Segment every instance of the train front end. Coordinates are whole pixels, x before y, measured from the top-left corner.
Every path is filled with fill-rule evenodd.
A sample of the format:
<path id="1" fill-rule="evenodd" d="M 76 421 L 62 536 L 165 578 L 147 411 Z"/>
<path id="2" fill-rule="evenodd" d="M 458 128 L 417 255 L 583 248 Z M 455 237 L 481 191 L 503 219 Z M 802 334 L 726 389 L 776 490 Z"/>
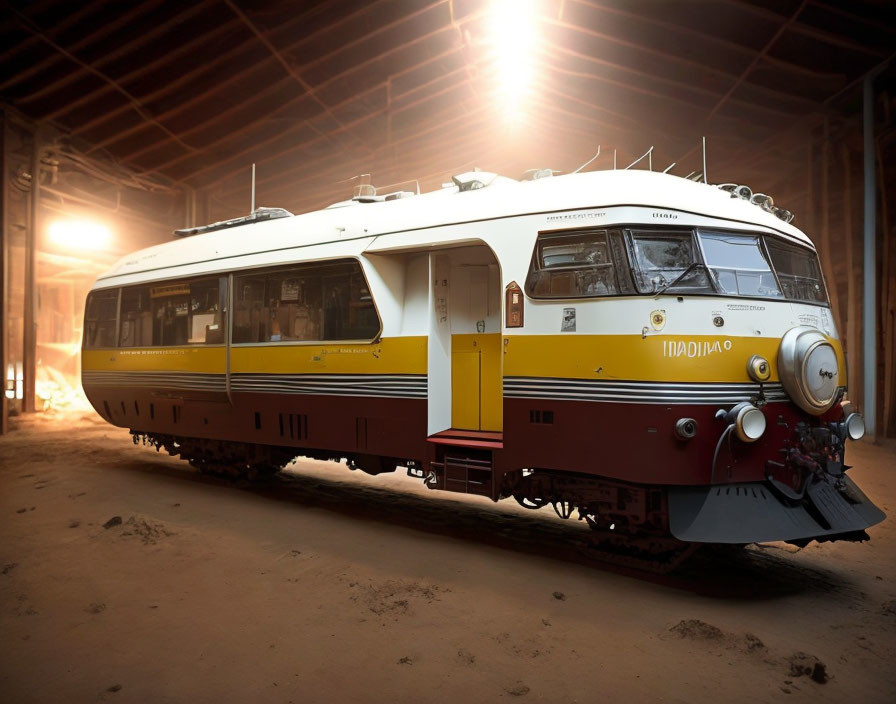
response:
<path id="1" fill-rule="evenodd" d="M 629 222 L 539 232 L 526 281 L 526 327 L 539 333 L 510 336 L 505 349 L 505 446 L 511 434 L 525 450 L 516 461 L 536 469 L 522 479 L 513 495 L 524 504 L 576 505 L 594 529 L 638 536 L 666 534 L 686 543 L 792 542 L 868 539 L 866 529 L 885 518 L 848 475 L 847 446 L 864 435 L 863 418 L 847 403 L 845 361 L 814 246 L 797 230 L 743 201 L 731 218 L 656 208 L 629 208 L 618 216 Z M 602 215 L 608 222 L 615 214 L 609 208 Z M 712 189 L 715 200 L 729 196 Z"/>

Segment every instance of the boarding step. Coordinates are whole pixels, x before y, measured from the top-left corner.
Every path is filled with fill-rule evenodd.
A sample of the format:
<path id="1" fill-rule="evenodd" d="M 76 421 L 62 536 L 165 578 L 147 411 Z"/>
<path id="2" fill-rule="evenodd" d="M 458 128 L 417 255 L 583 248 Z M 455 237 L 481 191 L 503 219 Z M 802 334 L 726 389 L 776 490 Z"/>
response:
<path id="1" fill-rule="evenodd" d="M 477 448 L 487 450 L 503 449 L 503 432 L 481 431 L 462 429 L 449 429 L 429 436 L 428 441 L 438 445 Z"/>

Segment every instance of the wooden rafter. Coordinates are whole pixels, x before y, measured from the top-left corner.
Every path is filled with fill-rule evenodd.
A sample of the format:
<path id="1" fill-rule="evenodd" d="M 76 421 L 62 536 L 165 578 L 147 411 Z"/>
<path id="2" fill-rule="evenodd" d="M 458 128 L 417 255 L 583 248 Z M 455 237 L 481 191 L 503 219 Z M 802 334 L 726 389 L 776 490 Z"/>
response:
<path id="1" fill-rule="evenodd" d="M 792 27 L 801 13 L 803 12 L 808 0 L 802 0 L 800 4 L 792 14 L 780 26 L 773 36 L 768 40 L 760 51 L 756 54 L 751 62 L 740 74 L 728 90 L 716 103 L 707 115 L 706 122 L 708 123 L 718 112 L 725 103 L 737 89 L 745 81 L 756 66 L 778 41 L 788 28 Z"/>
<path id="2" fill-rule="evenodd" d="M 168 135 L 186 149 L 192 151 L 196 151 L 194 147 L 181 141 L 179 137 L 149 114 L 136 98 L 123 88 L 120 84 L 72 54 L 49 37 L 28 18 L 17 10 L 11 9 L 24 27 L 68 59 L 84 68 L 88 71 L 102 80 L 111 84 L 117 92 L 124 96 L 141 116 Z"/>

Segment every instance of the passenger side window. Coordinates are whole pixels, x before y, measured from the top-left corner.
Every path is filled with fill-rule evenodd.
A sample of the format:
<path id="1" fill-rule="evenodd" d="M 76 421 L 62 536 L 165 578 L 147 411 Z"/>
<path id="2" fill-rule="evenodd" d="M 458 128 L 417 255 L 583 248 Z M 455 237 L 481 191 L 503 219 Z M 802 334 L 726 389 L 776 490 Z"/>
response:
<path id="1" fill-rule="evenodd" d="M 139 347 L 152 345 L 153 320 L 150 305 L 150 294 L 148 286 L 134 286 L 122 289 L 121 308 L 121 318 L 119 334 L 119 347 Z"/>
<path id="2" fill-rule="evenodd" d="M 618 294 L 627 290 L 621 290 L 620 281 L 611 251 L 611 237 L 605 229 L 571 234 L 552 234 L 539 236 L 526 284 L 527 294 L 535 298 L 595 297 Z"/>
<path id="3" fill-rule="evenodd" d="M 85 314 L 84 343 L 85 348 L 103 348 L 116 346 L 116 331 L 119 290 L 117 289 L 94 291 L 89 294 Z"/>
<path id="4" fill-rule="evenodd" d="M 263 273 L 242 274 L 234 277 L 234 307 L 233 340 L 234 344 L 293 341 L 373 340 L 380 332 L 380 322 L 359 263 L 354 260 L 340 260 L 280 268 Z"/>
<path id="5" fill-rule="evenodd" d="M 128 307 L 123 306 L 123 320 L 134 321 L 134 330 L 126 329 L 123 321 L 121 333 L 122 346 L 173 346 L 203 344 L 224 344 L 226 327 L 224 312 L 224 293 L 226 289 L 226 278 L 208 278 L 192 281 L 137 287 L 127 291 Z"/>

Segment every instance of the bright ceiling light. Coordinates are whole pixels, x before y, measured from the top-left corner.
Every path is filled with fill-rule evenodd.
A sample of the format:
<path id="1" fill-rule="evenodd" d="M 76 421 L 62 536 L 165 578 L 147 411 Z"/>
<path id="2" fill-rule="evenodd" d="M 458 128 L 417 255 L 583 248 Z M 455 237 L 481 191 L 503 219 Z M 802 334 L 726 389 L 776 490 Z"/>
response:
<path id="1" fill-rule="evenodd" d="M 537 39 L 536 10 L 534 0 L 493 0 L 490 9 L 490 25 L 497 83 L 497 94 L 500 106 L 512 123 L 519 119 L 524 99 L 532 88 Z"/>
<path id="2" fill-rule="evenodd" d="M 48 227 L 48 234 L 49 240 L 58 246 L 71 250 L 91 250 L 95 251 L 108 249 L 112 240 L 112 234 L 109 228 L 102 223 L 86 220 L 59 220 L 51 223 Z"/>

